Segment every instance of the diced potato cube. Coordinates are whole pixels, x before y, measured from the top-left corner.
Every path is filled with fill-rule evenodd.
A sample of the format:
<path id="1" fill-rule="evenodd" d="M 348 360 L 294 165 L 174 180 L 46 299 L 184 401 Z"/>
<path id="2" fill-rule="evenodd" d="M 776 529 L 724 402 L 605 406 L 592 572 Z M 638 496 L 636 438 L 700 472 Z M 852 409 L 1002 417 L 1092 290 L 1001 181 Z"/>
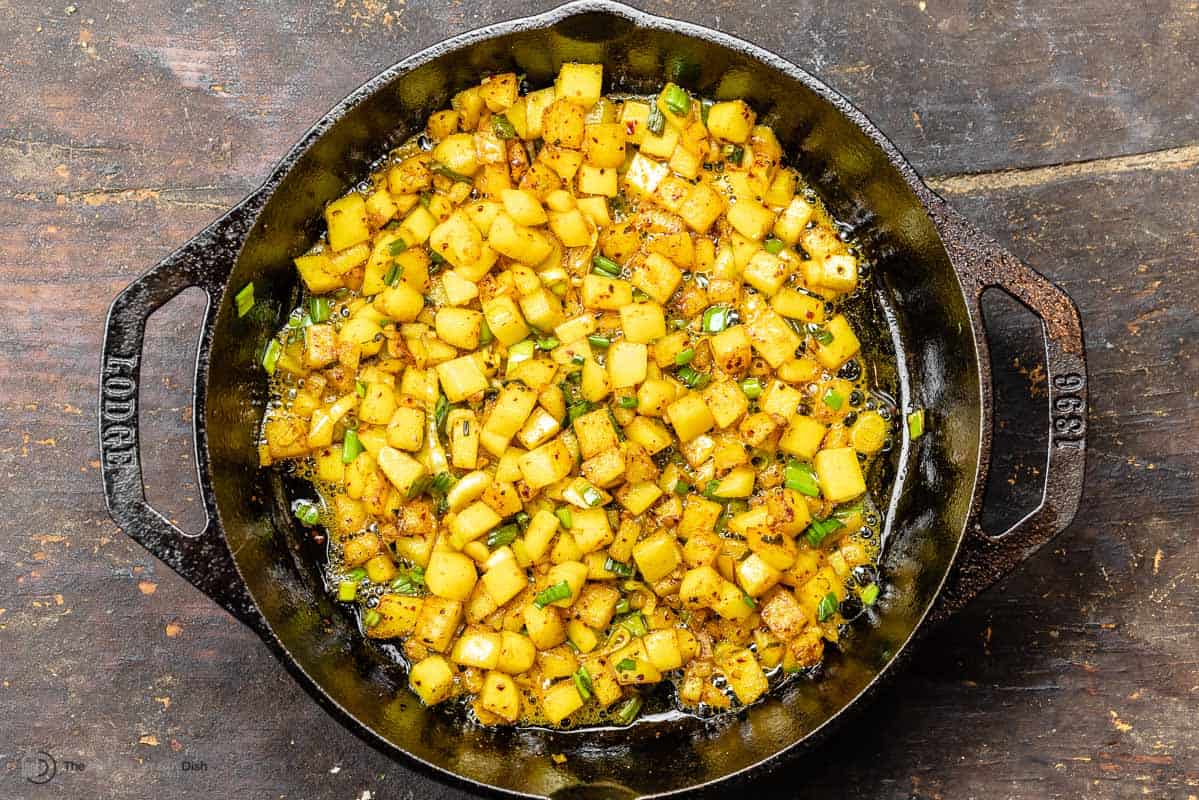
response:
<path id="1" fill-rule="evenodd" d="M 521 310 L 528 323 L 543 331 L 553 330 L 565 320 L 561 302 L 556 296 L 547 289 L 539 288 L 521 297 L 519 302 Z"/>
<path id="2" fill-rule="evenodd" d="M 704 392 L 704 400 L 711 413 L 717 427 L 723 429 L 728 427 L 738 420 L 748 409 L 749 401 L 739 385 L 731 381 L 720 381 L 709 386 Z"/>
<path id="3" fill-rule="evenodd" d="M 682 281 L 682 272 L 668 259 L 657 253 L 651 253 L 634 269 L 631 281 L 632 285 L 644 292 L 660 304 L 666 304 Z"/>
<path id="4" fill-rule="evenodd" d="M 507 212 L 500 212 L 492 222 L 488 235 L 488 244 L 499 253 L 527 265 L 535 265 L 545 260 L 552 251 L 553 247 L 548 239 L 540 231 L 518 224 Z"/>
<path id="5" fill-rule="evenodd" d="M 583 706 L 583 700 L 572 680 L 567 679 L 556 683 L 542 693 L 542 713 L 551 724 L 557 725 Z"/>
<path id="6" fill-rule="evenodd" d="M 492 432 L 508 440 L 520 430 L 537 404 L 537 393 L 521 383 L 511 382 L 504 387 L 497 398 L 485 425 L 485 430 Z"/>
<path id="7" fill-rule="evenodd" d="M 443 598 L 433 595 L 425 598 L 416 624 L 415 631 L 418 641 L 436 652 L 446 652 L 462 619 L 463 605 L 460 601 Z"/>
<path id="8" fill-rule="evenodd" d="M 632 514 L 641 514 L 648 510 L 663 494 L 662 490 L 655 484 L 649 481 L 627 484 L 617 491 L 616 496 L 621 505 Z"/>
<path id="9" fill-rule="evenodd" d="M 482 501 L 476 501 L 459 512 L 453 517 L 449 525 L 453 544 L 460 548 L 469 542 L 479 538 L 497 526 L 502 519 L 492 508 Z"/>
<path id="10" fill-rule="evenodd" d="M 752 256 L 743 273 L 743 281 L 767 296 L 773 296 L 782 286 L 789 274 L 786 264 L 779 257 L 764 250 L 760 250 Z"/>
<path id="11" fill-rule="evenodd" d="M 665 531 L 660 531 L 638 543 L 633 549 L 633 557 L 646 582 L 653 583 L 669 574 L 681 563 L 682 557 L 677 543 L 673 535 Z"/>
<path id="12" fill-rule="evenodd" d="M 652 631 L 643 637 L 643 644 L 649 661 L 659 670 L 664 672 L 682 667 L 683 659 L 675 629 L 665 629 Z"/>
<path id="13" fill-rule="evenodd" d="M 386 288 L 377 296 L 374 302 L 375 308 L 386 317 L 402 322 L 410 322 L 415 320 L 424 307 L 424 299 L 422 295 L 406 283 L 400 283 L 395 286 Z"/>
<path id="14" fill-rule="evenodd" d="M 801 342 L 800 338 L 780 316 L 771 310 L 765 309 L 746 327 L 752 346 L 771 367 L 777 368 L 792 357 Z"/>
<path id="15" fill-rule="evenodd" d="M 438 337 L 443 341 L 457 348 L 471 350 L 478 348 L 483 315 L 479 312 L 463 308 L 444 307 L 438 310 L 435 320 L 435 329 Z"/>
<path id="16" fill-rule="evenodd" d="M 706 233 L 720 215 L 724 209 L 724 202 L 718 193 L 706 183 L 702 182 L 694 185 L 687 196 L 678 209 L 677 214 L 695 231 L 701 234 Z"/>
<path id="17" fill-rule="evenodd" d="M 854 256 L 847 254 L 830 254 L 820 261 L 819 277 L 815 284 L 835 291 L 848 293 L 856 289 L 858 277 L 857 261 Z"/>
<path id="18" fill-rule="evenodd" d="M 472 630 L 468 628 L 455 642 L 451 655 L 451 661 L 465 666 L 483 669 L 494 669 L 498 665 L 501 648 L 501 638 L 499 634 L 491 631 Z"/>
<path id="19" fill-rule="evenodd" d="M 617 446 L 619 441 L 611 419 L 606 409 L 601 408 L 582 415 L 575 419 L 573 427 L 582 457 L 588 459 Z"/>
<path id="20" fill-rule="evenodd" d="M 710 339 L 710 346 L 713 357 L 720 369 L 726 373 L 733 375 L 740 373 L 749 367 L 752 357 L 750 338 L 745 325 L 735 325 L 717 334 Z"/>
<path id="21" fill-rule="evenodd" d="M 488 593 L 497 605 L 503 605 L 516 596 L 528 586 L 528 580 L 524 572 L 512 557 L 501 561 L 488 569 L 482 576 L 482 581 Z"/>
<path id="22" fill-rule="evenodd" d="M 546 576 L 547 585 L 552 586 L 565 582 L 570 588 L 570 596 L 561 600 L 556 601 L 551 605 L 562 608 L 566 608 L 572 605 L 578 597 L 587 577 L 587 566 L 579 561 L 568 561 L 553 565 Z"/>
<path id="23" fill-rule="evenodd" d="M 546 650 L 563 643 L 566 639 L 566 629 L 557 607 L 551 606 L 540 608 L 531 603 L 524 608 L 523 616 L 528 636 L 538 650 Z"/>
<path id="24" fill-rule="evenodd" d="M 787 640 L 794 638 L 801 632 L 807 621 L 802 609 L 792 593 L 784 588 L 780 588 L 769 595 L 760 605 L 759 612 L 763 620 L 770 630 L 782 639 Z"/>
<path id="25" fill-rule="evenodd" d="M 671 403 L 666 410 L 666 417 L 670 422 L 681 442 L 688 442 L 711 429 L 715 423 L 714 417 L 700 394 L 689 393 Z"/>
<path id="26" fill-rule="evenodd" d="M 625 341 L 611 343 L 607 358 L 607 366 L 612 388 L 619 389 L 637 385 L 646 379 L 648 364 L 648 350 L 646 345 Z"/>
<path id="27" fill-rule="evenodd" d="M 464 554 L 448 551 L 434 551 L 425 570 L 425 579 L 426 585 L 432 594 L 447 600 L 465 601 L 470 595 L 478 578 L 474 562 Z"/>
<path id="28" fill-rule="evenodd" d="M 798 242 L 805 229 L 815 212 L 815 208 L 801 197 L 795 196 L 778 217 L 773 230 L 774 235 L 788 244 L 792 245 Z"/>
<path id="29" fill-rule="evenodd" d="M 329 246 L 336 252 L 369 240 L 370 234 L 365 199 L 357 193 L 352 193 L 330 203 L 325 210 L 325 217 L 328 229 Z"/>
<path id="30" fill-rule="evenodd" d="M 735 143 L 744 143 L 748 138 L 755 121 L 756 115 L 743 100 L 734 100 L 726 102 L 714 103 L 708 112 L 707 126 L 710 133 L 716 138 Z"/>
<path id="31" fill-rule="evenodd" d="M 713 496 L 723 499 L 747 498 L 752 494 L 756 475 L 754 469 L 748 466 L 741 466 L 732 470 L 722 479 L 713 491 Z"/>
<path id="32" fill-rule="evenodd" d="M 595 105 L 602 95 L 602 78 L 603 68 L 601 64 L 584 64 L 571 62 L 561 66 L 554 88 L 557 96 L 566 99 L 585 109 Z"/>
<path id="33" fill-rule="evenodd" d="M 532 641 L 527 637 L 519 633 L 505 630 L 501 632 L 501 651 L 497 669 L 509 674 L 520 674 L 530 669 L 535 662 L 536 654 L 536 649 Z"/>
<path id="34" fill-rule="evenodd" d="M 779 443 L 779 448 L 785 452 L 803 459 L 812 459 L 818 450 L 826 432 L 825 425 L 810 416 L 796 415 L 791 420 Z"/>
<path id="35" fill-rule="evenodd" d="M 547 441 L 557 434 L 560 430 L 559 420 L 550 414 L 542 408 L 538 407 L 531 414 L 517 434 L 517 439 L 525 449 L 532 449 Z"/>
<path id="36" fill-rule="evenodd" d="M 575 208 L 562 212 L 553 211 L 549 212 L 549 226 L 565 247 L 580 247 L 588 245 L 591 239 L 591 231 L 584 215 L 580 209 Z"/>
<path id="37" fill-rule="evenodd" d="M 482 708 L 509 723 L 515 723 L 521 714 L 521 694 L 516 685 L 510 677 L 502 672 L 496 671 L 489 671 L 484 679 L 483 687 L 479 694 L 479 703 Z"/>
<path id="38" fill-rule="evenodd" d="M 506 212 L 518 225 L 531 226 L 545 224 L 548 219 L 545 211 L 537 197 L 530 192 L 520 189 L 505 189 L 499 194 Z"/>
<path id="39" fill-rule="evenodd" d="M 660 378 L 650 378 L 641 384 L 637 392 L 638 403 L 637 412 L 642 415 L 658 417 L 663 415 L 670 403 L 674 401 L 676 397 L 675 384 L 668 380 Z"/>
<path id="40" fill-rule="evenodd" d="M 733 693 L 742 704 L 747 705 L 752 703 L 763 695 L 769 688 L 768 681 L 754 654 L 749 649 L 740 649 L 725 653 L 717 661 L 717 665 L 724 674 Z"/>
<path id="41" fill-rule="evenodd" d="M 625 427 L 625 433 L 629 440 L 635 442 L 645 448 L 651 456 L 672 445 L 674 440 L 669 431 L 658 421 L 649 417 L 639 416 Z"/>
<path id="42" fill-rule="evenodd" d="M 617 168 L 623 165 L 625 160 L 625 126 L 619 122 L 586 125 L 584 130 L 583 149 L 587 163 L 597 167 Z"/>
<path id="43" fill-rule="evenodd" d="M 469 267 L 478 263 L 483 255 L 483 237 L 479 230 L 464 212 L 455 212 L 430 232 L 428 245 L 432 251 L 442 256 L 454 267 Z"/>
<path id="44" fill-rule="evenodd" d="M 435 655 L 424 658 L 413 665 L 409 673 L 409 686 L 426 705 L 435 705 L 449 698 L 453 690 L 454 670 L 443 657 Z"/>
<path id="45" fill-rule="evenodd" d="M 391 483 L 402 493 L 406 495 L 411 491 L 413 484 L 426 474 L 427 470 L 423 464 L 400 450 L 390 447 L 383 447 L 379 452 L 377 459 L 379 467 Z"/>
<path id="46" fill-rule="evenodd" d="M 784 288 L 774 295 L 771 302 L 772 307 L 782 316 L 808 323 L 823 323 L 825 315 L 825 300 L 791 288 Z"/>
<path id="47" fill-rule="evenodd" d="M 747 557 L 738 563 L 736 571 L 740 585 L 750 597 L 759 597 L 778 583 L 782 576 L 782 572 L 770 564 L 757 553 L 752 553 Z"/>
<path id="48" fill-rule="evenodd" d="M 612 447 L 584 461 L 581 466 L 581 472 L 596 486 L 602 488 L 609 488 L 620 482 L 623 478 L 625 473 L 625 459 L 623 451 L 618 447 Z"/>
<path id="49" fill-rule="evenodd" d="M 832 336 L 832 341 L 828 344 L 822 344 L 818 341 L 814 342 L 814 355 L 821 365 L 831 371 L 839 370 L 842 365 L 857 354 L 860 349 L 860 342 L 848 320 L 843 315 L 839 314 L 828 321 L 825 327 L 827 333 Z"/>
<path id="50" fill-rule="evenodd" d="M 665 163 L 648 158 L 638 152 L 634 155 L 624 176 L 625 184 L 635 194 L 646 196 L 654 195 L 665 180 L 670 174 L 670 167 Z M 684 184 L 689 189 L 691 184 Z"/>
<path id="51" fill-rule="evenodd" d="M 395 410 L 387 425 L 386 433 L 388 445 L 393 448 L 413 452 L 420 450 L 424 439 L 425 414 L 421 409 L 409 407 L 400 407 Z"/>
<path id="52" fill-rule="evenodd" d="M 638 343 L 649 343 L 666 335 L 666 326 L 664 313 L 662 307 L 656 303 L 636 303 L 620 308 L 621 324 L 627 341 Z"/>
<path id="53" fill-rule="evenodd" d="M 605 310 L 617 311 L 624 306 L 632 303 L 632 287 L 629 282 L 619 279 L 592 274 L 588 274 L 584 279 L 580 295 L 582 304 L 587 308 Z"/>
<path id="54" fill-rule="evenodd" d="M 831 503 L 842 503 L 862 495 L 867 490 L 856 452 L 852 447 L 837 448 L 822 450 L 815 454 L 814 465 L 820 485 L 822 494 Z"/>
<path id="55" fill-rule="evenodd" d="M 539 489 L 562 480 L 569 474 L 574 464 L 574 458 L 560 436 L 559 437 L 527 453 L 519 459 L 518 466 L 525 481 L 532 489 Z"/>
<path id="56" fill-rule="evenodd" d="M 581 194 L 614 197 L 618 194 L 618 180 L 619 176 L 616 168 L 610 167 L 599 167 L 584 163 L 579 169 L 577 175 L 578 190 Z"/>
<path id="57" fill-rule="evenodd" d="M 770 231 L 774 221 L 774 213 L 756 201 L 748 199 L 743 199 L 729 207 L 727 215 L 727 220 L 734 230 L 751 240 L 759 241 Z"/>
<path id="58" fill-rule="evenodd" d="M 437 365 L 437 374 L 442 388 L 449 402 L 457 403 L 487 389 L 488 381 L 477 360 L 471 355 L 465 355 Z"/>

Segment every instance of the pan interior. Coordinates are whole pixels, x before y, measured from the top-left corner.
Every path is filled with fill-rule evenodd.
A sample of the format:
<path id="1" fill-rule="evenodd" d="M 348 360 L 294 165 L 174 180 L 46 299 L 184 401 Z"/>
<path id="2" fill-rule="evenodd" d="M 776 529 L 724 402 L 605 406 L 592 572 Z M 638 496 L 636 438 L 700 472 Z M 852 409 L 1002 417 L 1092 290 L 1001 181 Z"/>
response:
<path id="1" fill-rule="evenodd" d="M 226 297 L 212 337 L 205 420 L 215 499 L 229 544 L 252 595 L 283 646 L 313 687 L 388 746 L 467 780 L 514 792 L 547 795 L 581 783 L 616 783 L 640 794 L 669 793 L 744 770 L 801 741 L 856 699 L 905 644 L 942 583 L 969 514 L 977 467 L 981 415 L 975 344 L 961 290 L 934 227 L 913 190 L 905 166 L 892 162 L 883 146 L 857 124 L 850 109 L 799 70 L 740 43 L 690 26 L 599 12 L 564 16 L 552 29 L 539 20 L 509 23 L 427 51 L 376 80 L 309 135 L 310 146 L 286 163 L 229 279 L 233 288 L 253 280 L 257 297 L 271 301 L 275 318 L 238 320 Z M 881 379 L 902 402 L 929 408 L 930 435 L 913 454 L 895 447 L 877 480 L 892 484 L 884 571 L 892 588 L 879 627 L 857 627 L 846 656 L 832 658 L 820 680 L 798 685 L 740 714 L 709 724 L 686 716 L 645 722 L 631 729 L 569 733 L 464 728 L 452 715 L 422 708 L 385 652 L 361 637 L 352 619 L 333 604 L 316 567 L 322 550 L 305 541 L 292 523 L 280 477 L 256 467 L 255 435 L 268 390 L 257 358 L 263 344 L 298 298 L 299 287 L 291 261 L 316 239 L 323 205 L 366 176 L 371 163 L 422 126 L 425 118 L 485 72 L 524 72 L 534 87 L 547 85 L 565 61 L 601 62 L 610 91 L 653 92 L 668 78 L 713 99 L 746 98 L 775 129 L 797 166 L 817 186 L 837 217 L 852 224 L 874 258 L 876 290 L 868 312 L 885 333 L 864 342 L 867 358 L 885 367 Z"/>

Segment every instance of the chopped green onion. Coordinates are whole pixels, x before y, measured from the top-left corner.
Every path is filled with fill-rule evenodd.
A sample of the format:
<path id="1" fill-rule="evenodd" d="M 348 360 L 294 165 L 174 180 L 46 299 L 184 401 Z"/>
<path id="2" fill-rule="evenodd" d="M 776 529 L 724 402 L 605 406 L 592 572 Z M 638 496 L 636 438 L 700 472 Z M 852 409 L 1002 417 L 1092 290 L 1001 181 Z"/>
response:
<path id="1" fill-rule="evenodd" d="M 425 209 L 429 208 L 432 195 L 430 192 L 422 192 L 420 196 L 419 202 Z"/>
<path id="2" fill-rule="evenodd" d="M 603 496 L 599 490 L 593 486 L 588 485 L 582 492 L 582 500 L 590 507 L 596 507 L 603 504 Z"/>
<path id="3" fill-rule="evenodd" d="M 367 386 L 364 382 L 360 380 L 355 380 L 355 390 L 357 395 L 361 398 L 365 398 L 367 393 Z"/>
<path id="4" fill-rule="evenodd" d="M 623 724 L 631 724 L 638 715 L 642 706 L 641 696 L 633 695 L 617 709 L 615 716 Z"/>
<path id="5" fill-rule="evenodd" d="M 732 313 L 731 309 L 725 306 L 712 306 L 703 312 L 702 323 L 702 330 L 707 333 L 718 333 L 726 329 L 731 324 L 732 318 Z"/>
<path id="6" fill-rule="evenodd" d="M 649 114 L 647 118 L 646 125 L 649 132 L 656 136 L 661 136 L 664 130 L 665 124 L 665 117 L 655 103 L 651 101 Z"/>
<path id="7" fill-rule="evenodd" d="M 494 133 L 498 138 L 506 140 L 514 138 L 517 133 L 511 121 L 505 115 L 501 114 L 492 116 L 492 129 Z"/>
<path id="8" fill-rule="evenodd" d="M 744 156 L 744 148 L 740 145 L 726 145 L 724 149 L 724 154 L 727 161 L 739 165 L 742 163 Z"/>
<path id="9" fill-rule="evenodd" d="M 473 180 L 469 176 L 456 172 L 440 162 L 434 162 L 429 163 L 429 170 L 435 174 L 448 178 L 456 182 L 464 182 L 469 183 Z"/>
<path id="10" fill-rule="evenodd" d="M 619 671 L 629 671 L 636 668 L 636 661 L 630 658 L 624 658 L 616 664 L 616 669 Z"/>
<path id="11" fill-rule="evenodd" d="M 822 399 L 825 405 L 835 411 L 840 409 L 844 403 L 845 398 L 842 394 L 831 388 L 827 390 Z"/>
<path id="12" fill-rule="evenodd" d="M 714 479 L 708 481 L 703 492 L 704 496 L 710 499 L 714 499 L 715 490 L 719 487 L 720 481 Z"/>
<path id="13" fill-rule="evenodd" d="M 592 404 L 588 401 L 584 400 L 580 400 L 571 404 L 568 408 L 568 420 L 572 423 L 581 416 L 593 410 Z"/>
<path id="14" fill-rule="evenodd" d="M 403 253 L 407 250 L 408 246 L 407 242 L 402 238 L 397 238 L 388 243 L 387 248 L 389 255 L 393 256 L 397 256 Z"/>
<path id="15" fill-rule="evenodd" d="M 712 100 L 702 100 L 700 105 L 701 109 L 701 119 L 704 125 L 707 126 L 709 112 L 713 104 Z"/>
<path id="16" fill-rule="evenodd" d="M 267 344 L 261 362 L 268 375 L 274 374 L 283 349 L 281 343 L 276 339 L 272 339 Z"/>
<path id="17" fill-rule="evenodd" d="M 691 389 L 702 389 L 710 382 L 710 375 L 696 371 L 688 365 L 685 365 L 678 370 L 677 376 L 680 380 Z"/>
<path id="18" fill-rule="evenodd" d="M 596 254 L 593 259 L 593 273 L 602 275 L 613 278 L 618 278 L 621 273 L 621 267 L 614 261 L 604 256 Z"/>
<path id="19" fill-rule="evenodd" d="M 332 309 L 332 305 L 329 299 L 324 297 L 315 297 L 310 299 L 310 315 L 314 323 L 321 323 L 329 319 Z"/>
<path id="20" fill-rule="evenodd" d="M 586 362 L 586 357 L 581 354 L 576 354 L 571 357 L 571 361 L 572 365 L 579 366 L 583 366 Z"/>
<path id="21" fill-rule="evenodd" d="M 254 287 L 253 282 L 248 282 L 235 296 L 235 303 L 239 318 L 245 316 L 255 304 Z"/>
<path id="22" fill-rule="evenodd" d="M 564 529 L 568 530 L 572 528 L 573 518 L 571 510 L 565 506 L 556 510 L 555 513 L 561 524 Z"/>
<path id="23" fill-rule="evenodd" d="M 445 395 L 439 395 L 435 407 L 434 414 L 435 424 L 438 430 L 444 430 L 445 423 L 449 408 L 449 402 Z"/>
<path id="24" fill-rule="evenodd" d="M 875 583 L 871 583 L 862 589 L 859 595 L 861 600 L 864 605 L 869 606 L 873 605 L 877 602 L 880 592 L 879 586 Z"/>
<path id="25" fill-rule="evenodd" d="M 519 526 L 515 524 L 511 524 L 495 529 L 488 534 L 486 542 L 488 548 L 493 551 L 503 546 L 510 545 L 516 538 L 519 532 Z"/>
<path id="26" fill-rule="evenodd" d="M 683 319 L 679 318 L 675 318 L 670 321 L 671 326 L 676 329 L 684 329 L 687 325 L 687 321 Z"/>
<path id="27" fill-rule="evenodd" d="M 744 592 L 742 595 L 742 600 L 746 605 L 752 609 L 757 607 L 757 603 L 756 600 Z"/>
<path id="28" fill-rule="evenodd" d="M 691 100 L 688 94 L 680 87 L 674 84 L 668 84 L 663 93 L 663 101 L 672 114 L 679 116 L 685 115 L 689 112 L 691 105 Z"/>
<path id="29" fill-rule="evenodd" d="M 817 478 L 811 466 L 803 462 L 792 460 L 786 466 L 784 470 L 784 484 L 786 488 L 791 489 L 807 496 L 816 497 L 820 496 L 820 491 Z"/>
<path id="30" fill-rule="evenodd" d="M 637 288 L 633 288 L 633 298 L 637 303 L 646 302 L 650 299 L 649 295 L 642 290 Z"/>
<path id="31" fill-rule="evenodd" d="M 763 247 L 768 253 L 777 255 L 779 253 L 784 249 L 785 243 L 778 238 L 770 237 L 763 242 Z"/>
<path id="32" fill-rule="evenodd" d="M 818 621 L 824 622 L 830 618 L 835 612 L 838 606 L 838 600 L 835 593 L 829 592 L 820 600 L 817 611 Z"/>
<path id="33" fill-rule="evenodd" d="M 347 573 L 347 579 L 360 582 L 366 578 L 368 574 L 364 568 L 360 567 L 356 567 Z"/>
<path id="34" fill-rule="evenodd" d="M 683 366 L 690 364 L 695 356 L 694 348 L 688 347 L 677 353 L 674 359 L 676 365 Z"/>
<path id="35" fill-rule="evenodd" d="M 640 611 L 636 611 L 618 619 L 618 624 L 625 628 L 634 636 L 645 636 L 648 632 L 648 627 L 644 617 Z"/>
<path id="36" fill-rule="evenodd" d="M 620 407 L 626 409 L 635 409 L 638 405 L 638 400 L 636 396 L 622 396 L 618 402 Z"/>
<path id="37" fill-rule="evenodd" d="M 558 601 L 566 599 L 570 597 L 572 593 L 569 583 L 564 580 L 547 588 L 537 594 L 534 600 L 534 605 L 539 609 Z"/>
<path id="38" fill-rule="evenodd" d="M 832 344 L 834 340 L 833 334 L 825 328 L 816 326 L 811 332 L 811 333 L 818 343 L 824 346 L 827 346 Z"/>
<path id="39" fill-rule="evenodd" d="M 342 460 L 343 464 L 351 464 L 364 449 L 355 430 L 347 430 L 344 437 L 342 453 Z"/>
<path id="40" fill-rule="evenodd" d="M 628 613 L 631 609 L 630 603 L 626 597 L 621 597 L 617 603 L 614 610 L 616 614 L 623 614 Z"/>
<path id="41" fill-rule="evenodd" d="M 853 505 L 842 507 L 834 512 L 833 516 L 843 527 L 852 516 L 860 515 L 863 509 L 859 502 Z"/>
<path id="42" fill-rule="evenodd" d="M 684 495 L 688 493 L 692 487 L 690 483 L 682 480 L 677 480 L 673 490 L 675 494 Z"/>
<path id="43" fill-rule="evenodd" d="M 632 577 L 633 573 L 633 568 L 629 565 L 614 559 L 609 556 L 605 559 L 604 567 L 605 571 L 613 573 L 621 577 Z"/>
<path id="44" fill-rule="evenodd" d="M 831 517 L 823 520 L 813 519 L 805 534 L 808 543 L 813 547 L 819 547 L 826 537 L 830 534 L 843 527 L 842 523 L 835 518 Z"/>
<path id="45" fill-rule="evenodd" d="M 393 288 L 398 285 L 399 280 L 403 275 L 403 268 L 401 265 L 393 263 L 384 278 L 384 283 L 388 286 Z"/>
<path id="46" fill-rule="evenodd" d="M 592 682 L 591 677 L 586 668 L 581 666 L 572 676 L 573 681 L 578 692 L 582 700 L 586 701 L 590 699 L 592 695 Z"/>
<path id="47" fill-rule="evenodd" d="M 357 599 L 358 582 L 354 581 L 343 581 L 338 584 L 337 594 L 339 602 L 352 602 Z"/>
<path id="48" fill-rule="evenodd" d="M 538 348 L 542 350 L 548 351 L 558 347 L 560 343 L 558 339 L 553 336 L 538 339 L 536 343 Z"/>
<path id="49" fill-rule="evenodd" d="M 310 501 L 301 499 L 294 502 L 292 506 L 293 515 L 302 522 L 307 525 L 314 525 L 319 521 L 320 513 L 319 507 L 314 503 Z"/>
<path id="50" fill-rule="evenodd" d="M 489 344 L 493 341 L 494 337 L 485 319 L 481 321 L 481 325 L 479 341 L 480 346 L 484 346 Z"/>
<path id="51" fill-rule="evenodd" d="M 426 492 L 429 488 L 432 482 L 432 478 L 428 475 L 424 475 L 414 481 L 410 486 L 407 492 L 407 498 L 412 499 L 418 497 Z"/>
<path id="52" fill-rule="evenodd" d="M 925 428 L 925 417 L 924 408 L 914 411 L 908 415 L 907 420 L 909 435 L 912 440 L 918 439 L 923 435 Z"/>
<path id="53" fill-rule="evenodd" d="M 409 596 L 419 596 L 423 594 L 425 589 L 424 570 L 419 566 L 413 566 L 408 570 L 400 572 L 399 576 L 390 583 L 390 588 L 397 593 Z"/>
<path id="54" fill-rule="evenodd" d="M 444 256 L 435 250 L 431 249 L 429 251 L 429 256 L 431 264 L 434 269 L 430 269 L 430 274 L 436 274 L 439 270 L 439 268 L 447 262 Z"/>
<path id="55" fill-rule="evenodd" d="M 610 346 L 611 342 L 609 338 L 596 334 L 592 334 L 587 337 L 591 346 L 600 349 L 606 349 Z"/>
<path id="56" fill-rule="evenodd" d="M 368 609 L 364 616 L 364 622 L 367 627 L 374 627 L 381 622 L 381 616 L 377 610 L 373 609 Z"/>
<path id="57" fill-rule="evenodd" d="M 448 472 L 441 472 L 432 478 L 430 485 L 431 489 L 438 493 L 443 494 L 447 493 L 457 482 L 454 476 Z"/>
<path id="58" fill-rule="evenodd" d="M 746 397 L 752 400 L 759 398 L 763 392 L 763 388 L 760 381 L 757 377 L 750 377 L 742 380 L 740 383 L 741 388 Z"/>

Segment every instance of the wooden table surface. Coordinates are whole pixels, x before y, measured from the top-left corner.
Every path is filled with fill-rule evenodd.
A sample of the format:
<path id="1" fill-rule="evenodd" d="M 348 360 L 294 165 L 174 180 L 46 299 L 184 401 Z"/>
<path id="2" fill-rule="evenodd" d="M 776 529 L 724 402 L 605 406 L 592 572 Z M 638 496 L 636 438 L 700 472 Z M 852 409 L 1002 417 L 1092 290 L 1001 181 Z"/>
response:
<path id="1" fill-rule="evenodd" d="M 832 744 L 758 788 L 763 797 L 981 798 L 1196 797 L 1199 793 L 1199 553 L 1197 531 L 1199 220 L 1199 6 L 1193 0 L 969 2 L 958 0 L 850 3 L 815 0 L 742 2 L 644 2 L 648 9 L 740 34 L 809 68 L 860 105 L 956 207 L 1070 292 L 1082 308 L 1088 341 L 1092 399 L 1086 498 L 1077 521 L 1050 546 L 926 640 L 910 667 Z M 115 293 L 253 188 L 305 128 L 355 86 L 405 55 L 456 32 L 547 7 L 552 3 L 327 0 L 233 4 L 176 0 L 7 0 L 0 10 L 0 436 L 0 798 L 464 798 L 413 774 L 358 740 L 310 701 L 253 635 L 113 527 L 102 505 L 95 438 L 97 355 L 104 312 Z M 199 299 L 188 294 L 153 319 L 141 410 L 153 502 L 176 520 L 196 525 L 188 395 Z M 41 750 L 57 759 L 57 777 L 41 787 L 22 779 L 22 756 Z M 1036 366 L 1022 361 L 1005 367 L 1036 382 Z"/>

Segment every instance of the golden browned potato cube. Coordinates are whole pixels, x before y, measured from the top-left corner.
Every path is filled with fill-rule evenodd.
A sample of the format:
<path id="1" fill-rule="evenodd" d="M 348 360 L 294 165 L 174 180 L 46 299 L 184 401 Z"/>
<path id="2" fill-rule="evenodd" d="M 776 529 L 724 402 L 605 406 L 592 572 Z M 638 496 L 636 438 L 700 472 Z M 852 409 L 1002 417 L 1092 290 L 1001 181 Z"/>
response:
<path id="1" fill-rule="evenodd" d="M 447 651 L 462 619 L 464 605 L 459 601 L 433 596 L 425 597 L 416 623 L 415 632 L 418 640 L 427 647 L 436 652 L 443 653 Z"/>
<path id="2" fill-rule="evenodd" d="M 451 697 L 453 688 L 454 670 L 443 657 L 434 655 L 425 658 L 413 665 L 409 673 L 409 686 L 426 705 L 435 705 Z"/>
<path id="3" fill-rule="evenodd" d="M 856 452 L 851 446 L 820 451 L 815 454 L 814 464 L 823 496 L 832 503 L 842 503 L 862 495 L 867 490 Z"/>

